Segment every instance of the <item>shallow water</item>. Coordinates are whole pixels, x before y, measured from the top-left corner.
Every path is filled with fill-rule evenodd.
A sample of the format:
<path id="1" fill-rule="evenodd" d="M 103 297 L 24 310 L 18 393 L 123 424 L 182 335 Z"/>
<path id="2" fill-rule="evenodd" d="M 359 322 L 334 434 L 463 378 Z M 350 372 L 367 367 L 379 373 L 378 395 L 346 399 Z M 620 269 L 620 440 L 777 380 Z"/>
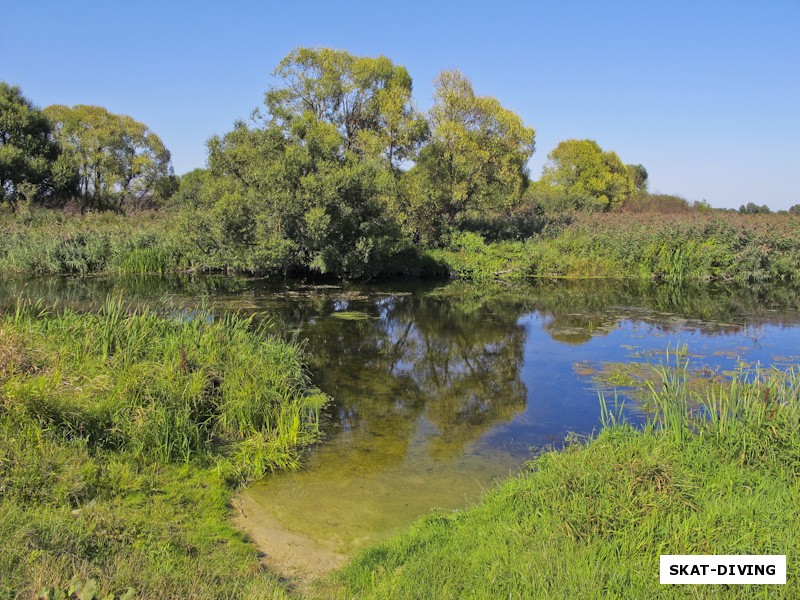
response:
<path id="1" fill-rule="evenodd" d="M 561 445 L 569 432 L 586 435 L 600 427 L 597 380 L 592 377 L 604 364 L 631 361 L 660 364 L 667 349 L 687 345 L 692 370 L 720 377 L 742 364 L 788 366 L 800 362 L 800 300 L 792 289 L 739 290 L 669 288 L 619 282 L 551 283 L 517 287 L 458 284 L 438 285 L 312 286 L 271 284 L 247 279 L 173 277 L 120 279 L 50 279 L 0 283 L 0 297 L 8 299 L 18 293 L 85 307 L 94 306 L 109 292 L 122 287 L 129 300 L 166 307 L 204 303 L 216 311 L 231 310 L 268 314 L 277 332 L 304 341 L 313 382 L 335 399 L 325 413 L 322 441 L 307 452 L 302 471 L 269 477 L 247 490 L 247 511 L 261 511 L 262 520 L 308 542 L 301 551 L 342 555 L 390 536 L 433 508 L 453 509 L 466 506 L 495 480 L 514 472 L 540 448 Z M 624 416 L 639 424 L 647 416 L 630 400 Z M 272 537 L 260 539 L 268 555 L 278 549 L 269 547 Z"/>
<path id="2" fill-rule="evenodd" d="M 800 360 L 800 319 L 796 310 L 768 309 L 764 302 L 727 304 L 725 295 L 708 299 L 713 305 L 664 306 L 663 298 L 635 292 L 627 294 L 602 286 L 547 287 L 510 291 L 455 285 L 404 295 L 388 293 L 332 298 L 292 324 L 306 342 L 317 384 L 336 399 L 325 426 L 326 440 L 308 454 L 303 471 L 270 478 L 250 488 L 249 495 L 290 530 L 309 536 L 329 550 L 345 553 L 388 537 L 434 507 L 450 509 L 466 506 L 497 478 L 509 475 L 544 446 L 561 444 L 569 432 L 588 434 L 600 427 L 597 382 L 575 371 L 576 363 L 600 369 L 605 362 L 636 361 L 663 362 L 666 350 L 687 344 L 692 366 L 722 373 L 736 368 L 738 362 L 767 364 Z M 631 401 L 625 416 L 634 423 L 646 417 Z M 344 320 L 335 318 L 339 310 L 363 316 Z"/>

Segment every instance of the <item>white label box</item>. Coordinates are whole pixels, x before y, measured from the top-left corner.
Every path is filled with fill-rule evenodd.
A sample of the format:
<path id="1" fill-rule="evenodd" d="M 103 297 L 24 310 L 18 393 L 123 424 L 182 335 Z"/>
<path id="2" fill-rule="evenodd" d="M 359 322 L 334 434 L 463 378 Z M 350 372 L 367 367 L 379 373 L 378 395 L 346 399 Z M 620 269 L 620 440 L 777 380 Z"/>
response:
<path id="1" fill-rule="evenodd" d="M 786 555 L 660 555 L 660 584 L 786 584 Z"/>

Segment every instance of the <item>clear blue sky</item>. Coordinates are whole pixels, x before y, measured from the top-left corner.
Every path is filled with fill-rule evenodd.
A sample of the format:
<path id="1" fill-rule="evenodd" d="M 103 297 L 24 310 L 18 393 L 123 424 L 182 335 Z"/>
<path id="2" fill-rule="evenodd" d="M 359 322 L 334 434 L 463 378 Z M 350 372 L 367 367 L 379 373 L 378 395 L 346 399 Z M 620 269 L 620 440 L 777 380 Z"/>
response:
<path id="1" fill-rule="evenodd" d="M 495 96 L 537 130 L 537 149 L 530 166 L 533 179 L 539 178 L 547 154 L 564 138 L 589 138 L 618 153 L 624 162 L 644 164 L 650 173 L 651 191 L 680 194 L 691 200 L 707 199 L 713 206 L 732 207 L 751 201 L 780 210 L 800 201 L 800 0 L 653 2 L 438 2 L 434 0 L 397 2 L 168 2 L 3 1 L 0 5 L 0 79 L 20 85 L 25 95 L 41 107 L 51 104 L 97 104 L 150 125 L 171 150 L 177 174 L 205 165 L 207 137 L 228 131 L 235 119 L 246 117 L 261 102 L 274 66 L 295 46 L 328 46 L 361 55 L 385 55 L 408 68 L 414 80 L 417 105 L 429 108 L 433 78 L 443 68 L 459 68 L 472 79 L 478 94 Z"/>

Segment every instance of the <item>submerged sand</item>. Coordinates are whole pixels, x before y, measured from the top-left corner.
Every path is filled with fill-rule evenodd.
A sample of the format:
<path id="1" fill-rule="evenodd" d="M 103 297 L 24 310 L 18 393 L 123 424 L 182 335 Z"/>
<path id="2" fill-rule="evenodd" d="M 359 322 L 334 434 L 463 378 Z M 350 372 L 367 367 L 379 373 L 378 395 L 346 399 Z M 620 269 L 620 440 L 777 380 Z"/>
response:
<path id="1" fill-rule="evenodd" d="M 249 535 L 263 555 L 262 560 L 274 572 L 284 578 L 304 583 L 313 581 L 344 564 L 347 557 L 304 534 L 287 529 L 277 518 L 269 514 L 253 499 L 248 490 L 243 490 L 234 498 L 233 503 L 236 510 L 233 524 Z"/>

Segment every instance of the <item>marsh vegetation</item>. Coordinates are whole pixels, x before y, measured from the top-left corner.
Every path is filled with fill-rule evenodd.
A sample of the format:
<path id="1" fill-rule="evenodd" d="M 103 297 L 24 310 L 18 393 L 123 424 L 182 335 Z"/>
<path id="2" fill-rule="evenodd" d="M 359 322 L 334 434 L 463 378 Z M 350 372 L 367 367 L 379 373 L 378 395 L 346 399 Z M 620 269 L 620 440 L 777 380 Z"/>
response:
<path id="1" fill-rule="evenodd" d="M 40 588 L 66 588 L 77 579 L 95 578 L 99 583 L 98 594 L 121 593 L 132 586 L 141 597 L 183 597 L 241 593 L 243 584 L 272 588 L 276 580 L 269 575 L 255 576 L 259 569 L 255 550 L 227 523 L 229 499 L 234 486 L 277 470 L 296 467 L 300 447 L 316 439 L 319 411 L 329 398 L 309 385 L 298 347 L 269 335 L 265 327 L 254 327 L 251 319 L 227 315 L 217 319 L 202 311 L 182 311 L 169 315 L 128 307 L 120 298 L 109 298 L 97 313 L 60 311 L 21 300 L 0 318 L 0 495 L 3 596 L 35 596 Z"/>

